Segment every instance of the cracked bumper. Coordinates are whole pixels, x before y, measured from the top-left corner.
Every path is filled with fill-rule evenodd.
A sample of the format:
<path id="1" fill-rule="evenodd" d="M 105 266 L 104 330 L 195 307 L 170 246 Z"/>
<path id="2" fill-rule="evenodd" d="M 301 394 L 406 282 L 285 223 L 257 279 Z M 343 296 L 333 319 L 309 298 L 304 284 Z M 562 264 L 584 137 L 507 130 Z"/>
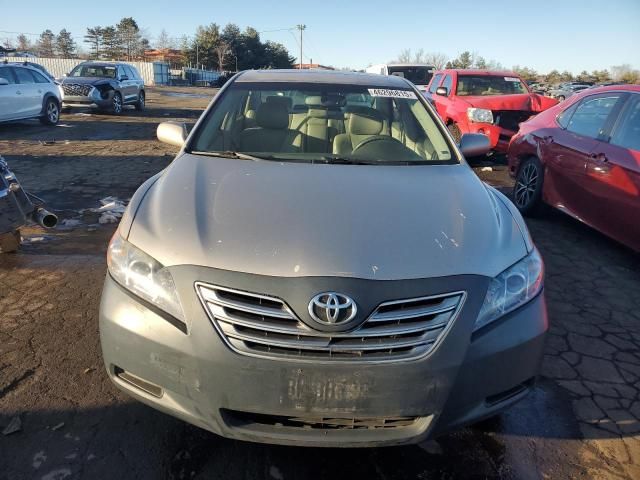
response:
<path id="1" fill-rule="evenodd" d="M 190 325 L 186 334 L 124 290 L 107 275 L 100 310 L 100 334 L 104 360 L 109 377 L 121 389 L 154 408 L 225 437 L 256 442 L 311 446 L 344 447 L 380 446 L 413 443 L 494 414 L 523 397 L 538 371 L 547 324 L 545 301 L 542 294 L 526 305 L 470 337 L 474 318 L 462 315 L 434 354 L 419 360 L 386 364 L 351 363 L 316 364 L 248 357 L 232 352 L 223 342 L 195 298 L 183 302 Z M 397 428 L 319 429 L 255 422 L 237 422 L 227 412 L 251 412 L 259 416 L 314 418 L 321 417 L 346 418 L 415 417 L 414 424 Z M 149 393 L 118 375 L 122 370 L 162 390 Z"/>

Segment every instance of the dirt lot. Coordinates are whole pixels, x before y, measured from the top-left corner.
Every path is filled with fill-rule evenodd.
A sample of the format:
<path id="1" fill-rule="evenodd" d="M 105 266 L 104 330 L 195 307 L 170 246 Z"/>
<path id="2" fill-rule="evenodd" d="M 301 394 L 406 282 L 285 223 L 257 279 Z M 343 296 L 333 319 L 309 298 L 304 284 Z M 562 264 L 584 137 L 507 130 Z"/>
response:
<path id="1" fill-rule="evenodd" d="M 225 440 L 136 403 L 112 387 L 103 370 L 97 328 L 97 311 L 105 272 L 104 251 L 116 224 L 99 224 L 100 213 L 89 211 L 100 206 L 100 200 L 110 196 L 126 201 L 145 179 L 168 165 L 176 150 L 155 141 L 155 125 L 165 119 L 180 119 L 193 123 L 212 96 L 212 89 L 173 89 L 150 90 L 145 113 L 130 110 L 120 117 L 82 113 L 64 114 L 60 126 L 51 129 L 33 121 L 0 126 L 0 151 L 27 189 L 47 200 L 63 221 L 60 228 L 49 233 L 33 227 L 24 231 L 26 243 L 20 254 L 0 256 L 0 431 L 19 417 L 22 429 L 9 435 L 0 435 L 0 479 L 129 478 L 307 479 L 548 478 L 640 478 L 640 256 L 556 212 L 528 223 L 547 265 L 546 289 L 551 321 L 541 380 L 531 395 L 497 419 L 417 446 L 366 450 L 323 450 L 264 446 Z M 506 188 L 510 183 L 504 166 L 496 165 L 489 171 L 476 170 L 488 181 Z"/>

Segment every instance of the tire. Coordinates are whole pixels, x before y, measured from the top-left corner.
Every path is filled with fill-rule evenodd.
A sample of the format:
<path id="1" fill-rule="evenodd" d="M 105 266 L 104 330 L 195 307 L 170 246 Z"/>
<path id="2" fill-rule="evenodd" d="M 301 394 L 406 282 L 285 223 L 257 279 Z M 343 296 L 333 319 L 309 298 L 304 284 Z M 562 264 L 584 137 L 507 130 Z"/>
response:
<path id="1" fill-rule="evenodd" d="M 21 242 L 21 236 L 18 230 L 8 233 L 0 234 L 0 253 L 11 253 L 16 251 L 19 249 Z"/>
<path id="2" fill-rule="evenodd" d="M 146 100 L 144 91 L 140 91 L 138 97 L 138 99 L 135 105 L 135 109 L 138 111 L 143 111 L 145 107 L 145 100 Z"/>
<path id="3" fill-rule="evenodd" d="M 544 180 L 544 170 L 539 158 L 532 157 L 521 163 L 517 173 L 513 193 L 513 202 L 522 214 L 526 216 L 534 216 L 541 213 L 543 207 L 542 196 Z"/>
<path id="4" fill-rule="evenodd" d="M 119 92 L 115 92 L 112 99 L 112 102 L 110 110 L 112 114 L 116 115 L 120 115 L 122 113 L 123 109 L 122 96 Z"/>
<path id="5" fill-rule="evenodd" d="M 561 102 L 565 100 L 565 96 L 564 95 L 560 95 L 555 98 L 560 102 Z"/>
<path id="6" fill-rule="evenodd" d="M 458 126 L 454 123 L 449 123 L 447 127 L 453 138 L 455 142 L 455 143 L 459 145 L 461 140 L 462 134 Z"/>
<path id="7" fill-rule="evenodd" d="M 59 121 L 60 115 L 60 106 L 58 101 L 54 98 L 50 97 L 46 99 L 44 106 L 44 114 L 40 118 L 41 123 L 48 125 L 57 125 Z"/>

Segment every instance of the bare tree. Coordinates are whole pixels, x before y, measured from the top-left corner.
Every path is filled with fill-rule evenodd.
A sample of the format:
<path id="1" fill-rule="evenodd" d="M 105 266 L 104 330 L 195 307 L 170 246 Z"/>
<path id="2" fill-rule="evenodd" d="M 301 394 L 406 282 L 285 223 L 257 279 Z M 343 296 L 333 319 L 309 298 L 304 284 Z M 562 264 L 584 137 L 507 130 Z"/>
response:
<path id="1" fill-rule="evenodd" d="M 412 54 L 411 49 L 405 49 L 401 51 L 396 60 L 399 63 L 409 63 L 411 62 Z"/>
<path id="2" fill-rule="evenodd" d="M 20 34 L 17 38 L 17 49 L 23 52 L 27 52 L 31 50 L 32 48 L 32 44 L 30 40 L 28 39 L 26 35 L 22 34 Z"/>
<path id="3" fill-rule="evenodd" d="M 231 49 L 227 43 L 219 41 L 217 45 L 213 49 L 218 58 L 218 65 L 220 70 L 223 70 L 225 56 L 231 53 Z"/>
<path id="4" fill-rule="evenodd" d="M 444 68 L 448 60 L 448 58 L 445 54 L 437 52 L 427 52 L 424 57 L 424 62 L 435 67 L 435 68 L 439 70 Z"/>
<path id="5" fill-rule="evenodd" d="M 171 48 L 173 43 L 166 30 L 162 29 L 156 40 L 154 44 L 155 48 L 160 50 L 167 49 Z"/>

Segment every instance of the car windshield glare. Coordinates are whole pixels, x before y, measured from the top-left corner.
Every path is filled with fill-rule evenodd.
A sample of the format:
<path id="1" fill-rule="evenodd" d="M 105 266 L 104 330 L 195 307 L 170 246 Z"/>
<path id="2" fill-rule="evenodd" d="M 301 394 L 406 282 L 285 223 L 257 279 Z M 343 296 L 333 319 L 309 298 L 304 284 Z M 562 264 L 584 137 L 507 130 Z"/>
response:
<path id="1" fill-rule="evenodd" d="M 187 149 L 195 153 L 238 158 L 228 153 L 238 152 L 269 160 L 353 164 L 392 164 L 405 165 L 431 163 L 458 163 L 443 133 L 415 91 L 409 88 L 391 90 L 359 85 L 283 83 L 274 84 L 237 82 L 225 90 L 201 123 Z"/>
<path id="2" fill-rule="evenodd" d="M 457 96 L 484 96 L 514 94 L 524 94 L 529 92 L 519 77 L 491 75 L 459 75 L 457 85 Z"/>
<path id="3" fill-rule="evenodd" d="M 116 68 L 113 66 L 91 65 L 81 65 L 73 69 L 69 76 L 72 77 L 85 77 L 108 78 L 116 78 Z"/>

